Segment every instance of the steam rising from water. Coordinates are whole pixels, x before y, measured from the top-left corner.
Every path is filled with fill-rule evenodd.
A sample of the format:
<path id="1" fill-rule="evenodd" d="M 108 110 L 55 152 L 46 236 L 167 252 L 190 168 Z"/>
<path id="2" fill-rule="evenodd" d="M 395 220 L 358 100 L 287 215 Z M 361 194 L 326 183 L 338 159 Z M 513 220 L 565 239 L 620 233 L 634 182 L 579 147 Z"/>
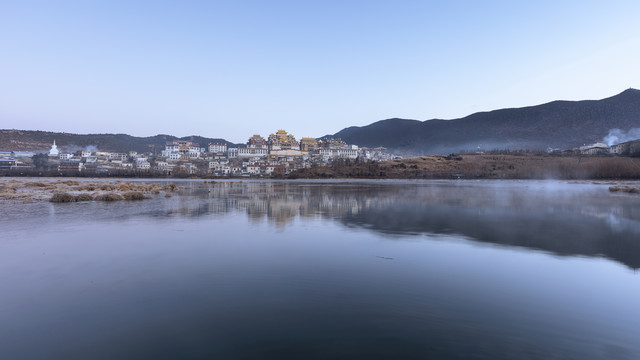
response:
<path id="1" fill-rule="evenodd" d="M 603 141 L 610 146 L 622 143 L 629 141 L 640 139 L 640 128 L 633 128 L 626 132 L 620 129 L 614 128 L 615 129 L 610 129 L 608 135 L 604 137 Z"/>

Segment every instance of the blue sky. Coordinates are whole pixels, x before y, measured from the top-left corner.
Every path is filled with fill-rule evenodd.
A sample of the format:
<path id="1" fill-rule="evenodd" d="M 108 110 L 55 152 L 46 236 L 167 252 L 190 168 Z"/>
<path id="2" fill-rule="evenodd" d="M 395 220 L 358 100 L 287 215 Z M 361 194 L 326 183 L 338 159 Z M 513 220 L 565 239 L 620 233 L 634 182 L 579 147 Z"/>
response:
<path id="1" fill-rule="evenodd" d="M 322 136 L 352 125 L 362 126 L 385 118 L 398 117 L 422 120 L 436 118 L 449 119 L 498 108 L 534 105 L 558 99 L 575 100 L 604 98 L 640 84 L 640 1 L 279 1 L 16 1 L 0 0 L 0 128 L 8 128 L 86 133 L 126 133 L 144 137 L 161 133 L 179 136 L 200 135 L 242 142 L 256 132 L 264 136 L 283 128 L 297 136 Z"/>

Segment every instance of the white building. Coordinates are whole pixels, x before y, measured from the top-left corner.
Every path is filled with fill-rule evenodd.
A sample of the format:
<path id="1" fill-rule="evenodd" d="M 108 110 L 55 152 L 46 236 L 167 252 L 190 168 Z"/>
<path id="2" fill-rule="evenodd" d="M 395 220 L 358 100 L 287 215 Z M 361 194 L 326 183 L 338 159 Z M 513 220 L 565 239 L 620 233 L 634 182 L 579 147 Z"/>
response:
<path id="1" fill-rule="evenodd" d="M 591 155 L 607 153 L 609 152 L 609 147 L 607 144 L 601 143 L 596 143 L 594 144 L 581 146 L 579 149 L 581 153 L 587 155 Z"/>
<path id="2" fill-rule="evenodd" d="M 219 175 L 229 175 L 231 172 L 231 167 L 227 165 L 223 164 L 210 164 L 210 169 L 214 174 Z"/>
<path id="3" fill-rule="evenodd" d="M 615 144 L 617 145 L 612 145 L 609 150 L 611 154 L 621 154 L 624 147 L 624 145 L 622 144 Z"/>
<path id="4" fill-rule="evenodd" d="M 162 155 L 172 160 L 181 160 L 194 159 L 200 158 L 201 154 L 201 149 L 199 145 L 190 141 L 176 140 L 177 141 L 167 142 L 166 145 L 165 150 L 163 150 Z M 170 157 L 174 154 L 181 155 L 176 159 L 174 157 Z"/>
<path id="5" fill-rule="evenodd" d="M 59 151 L 55 142 L 55 140 L 54 138 L 53 144 L 49 152 L 49 156 L 53 157 L 57 157 L 59 155 Z"/>
<path id="6" fill-rule="evenodd" d="M 284 150 L 274 150 L 272 149 L 270 153 L 271 155 L 283 157 L 297 157 L 308 156 L 308 152 L 294 149 Z"/>
<path id="7" fill-rule="evenodd" d="M 238 151 L 237 157 L 266 157 L 268 154 L 268 149 L 264 148 L 252 147 L 247 147 L 245 148 L 239 148 Z"/>
<path id="8" fill-rule="evenodd" d="M 358 149 L 320 149 L 319 154 L 324 158 L 339 158 L 356 159 L 358 156 Z"/>
<path id="9" fill-rule="evenodd" d="M 121 161 L 125 161 L 128 159 L 128 155 L 124 153 L 109 153 L 107 156 L 109 160 Z"/>
<path id="10" fill-rule="evenodd" d="M 227 152 L 227 145 L 222 143 L 211 143 L 210 142 L 208 151 L 211 153 L 219 153 L 219 152 L 223 153 Z"/>

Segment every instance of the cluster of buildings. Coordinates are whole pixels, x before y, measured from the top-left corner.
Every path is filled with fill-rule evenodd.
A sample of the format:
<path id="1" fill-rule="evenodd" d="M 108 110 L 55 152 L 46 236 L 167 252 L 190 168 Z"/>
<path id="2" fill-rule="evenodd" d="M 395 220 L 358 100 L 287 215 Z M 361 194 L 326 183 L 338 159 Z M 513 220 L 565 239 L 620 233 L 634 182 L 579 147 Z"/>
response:
<path id="1" fill-rule="evenodd" d="M 62 173 L 73 173 L 77 172 L 92 173 L 108 173 L 115 170 L 127 170 L 134 169 L 147 170 L 151 169 L 151 162 L 150 158 L 151 154 L 139 154 L 133 150 L 128 153 L 109 152 L 93 151 L 89 149 L 81 150 L 71 153 L 58 151 L 55 141 L 51 149 L 48 154 L 50 158 L 58 159 L 58 171 Z"/>
<path id="2" fill-rule="evenodd" d="M 160 154 L 131 152 L 126 153 L 98 151 L 90 148 L 73 152 L 60 151 L 54 142 L 48 153 L 49 167 L 56 166 L 59 173 L 68 174 L 76 173 L 95 174 L 117 174 L 134 171 L 154 173 L 169 175 L 259 176 L 285 175 L 300 168 L 330 164 L 337 159 L 344 159 L 368 161 L 379 161 L 397 158 L 387 153 L 384 148 L 369 149 L 347 144 L 339 139 L 329 139 L 303 138 L 299 141 L 292 135 L 283 130 L 279 130 L 265 138 L 259 135 L 252 135 L 244 145 L 230 146 L 226 143 L 210 143 L 206 148 L 192 141 L 178 140 L 167 142 Z M 7 156 L 8 160 L 0 163 L 0 167 L 14 168 L 21 166 L 30 166 L 12 156 Z M 29 157 L 36 154 L 29 152 Z"/>
<path id="3" fill-rule="evenodd" d="M 43 156 L 49 170 L 57 169 L 57 173 L 68 174 L 82 173 L 99 175 L 103 174 L 122 175 L 133 172 L 154 173 L 159 175 L 238 176 L 263 176 L 286 175 L 298 169 L 331 164 L 338 159 L 345 159 L 361 161 L 378 161 L 391 160 L 400 158 L 387 152 L 385 148 L 376 148 L 372 149 L 350 145 L 339 139 L 327 138 L 320 139 L 304 137 L 299 140 L 284 130 L 279 130 L 265 138 L 257 134 L 250 137 L 245 144 L 229 146 L 229 143 L 210 143 L 206 148 L 192 141 L 178 140 L 167 142 L 160 154 L 130 151 L 126 153 L 98 151 L 96 147 L 72 152 L 60 151 L 54 141 L 48 153 L 24 152 L 0 152 L 0 170 L 38 168 Z M 640 139 L 613 145 L 598 143 L 581 146 L 570 150 L 548 149 L 549 154 L 558 152 L 589 155 L 612 154 L 640 156 Z"/>
<path id="4" fill-rule="evenodd" d="M 269 135 L 266 139 L 257 134 L 250 137 L 244 146 L 230 147 L 221 143 L 215 143 L 209 144 L 206 154 L 208 162 L 209 173 L 218 176 L 260 176 L 285 175 L 300 168 L 306 168 L 316 165 L 327 165 L 336 159 L 342 159 L 374 161 L 388 160 L 395 157 L 385 152 L 384 148 L 369 149 L 347 144 L 339 139 L 320 139 L 305 137 L 298 141 L 284 130 L 280 130 Z"/>
<path id="5" fill-rule="evenodd" d="M 604 143 L 595 143 L 581 146 L 568 150 L 555 149 L 551 148 L 547 149 L 547 153 L 559 153 L 564 152 L 573 154 L 592 155 L 610 154 L 625 155 L 635 155 L 640 154 L 640 140 L 633 140 L 621 143 L 609 145 Z"/>

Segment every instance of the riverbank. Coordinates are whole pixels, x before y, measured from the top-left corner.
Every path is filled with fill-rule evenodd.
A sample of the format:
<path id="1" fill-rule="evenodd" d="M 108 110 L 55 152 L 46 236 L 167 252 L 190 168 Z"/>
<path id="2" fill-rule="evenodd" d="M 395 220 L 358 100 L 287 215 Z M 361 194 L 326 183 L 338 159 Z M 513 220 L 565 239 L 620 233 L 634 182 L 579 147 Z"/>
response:
<path id="1" fill-rule="evenodd" d="M 0 202 L 11 201 L 29 202 L 36 201 L 66 202 L 87 201 L 102 201 L 139 200 L 148 199 L 159 195 L 170 196 L 180 188 L 173 183 L 163 184 L 150 182 L 134 181 L 127 182 L 120 180 L 79 181 L 67 179 L 63 180 L 11 179 L 13 180 L 0 180 Z"/>

